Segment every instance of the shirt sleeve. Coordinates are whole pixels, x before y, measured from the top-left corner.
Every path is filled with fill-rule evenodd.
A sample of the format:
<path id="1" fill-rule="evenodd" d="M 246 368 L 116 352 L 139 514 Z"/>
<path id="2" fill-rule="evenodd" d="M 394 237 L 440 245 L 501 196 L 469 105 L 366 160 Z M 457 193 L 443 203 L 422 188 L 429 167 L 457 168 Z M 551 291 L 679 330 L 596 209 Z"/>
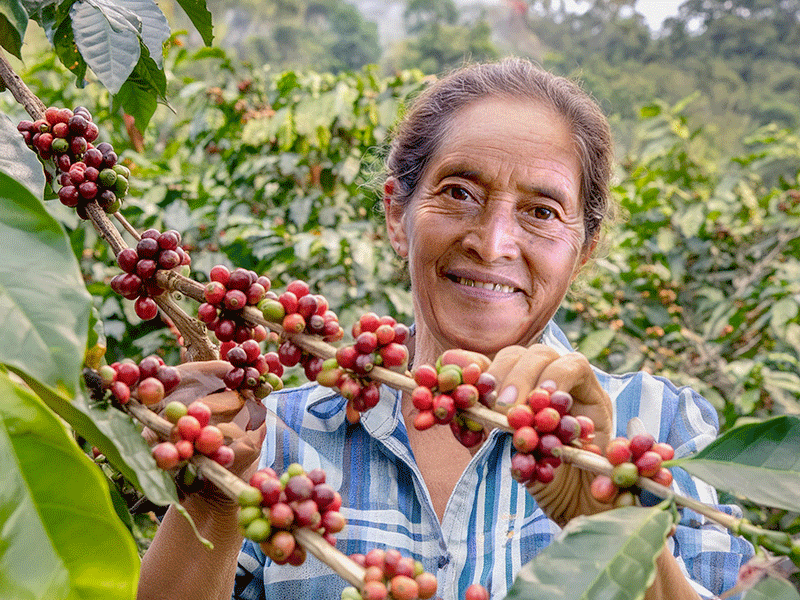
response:
<path id="1" fill-rule="evenodd" d="M 264 561 L 264 555 L 257 549 L 252 541 L 245 539 L 239 557 L 232 596 L 232 600 L 265 600 L 265 587 L 263 577 Z"/>
<path id="2" fill-rule="evenodd" d="M 676 532 L 667 542 L 682 569 L 697 592 L 704 598 L 712 598 L 735 586 L 740 567 L 755 554 L 752 545 L 743 538 L 732 534 L 728 529 L 688 508 L 681 508 L 679 521 Z M 716 413 L 710 403 L 690 388 L 676 389 L 676 407 L 667 440 L 675 449 L 677 458 L 693 454 L 709 444 L 717 436 Z M 716 491 L 713 487 L 697 478 L 690 476 L 684 469 L 672 468 L 673 478 L 673 488 L 677 494 L 695 499 L 722 512 L 737 518 L 743 517 L 739 506 L 720 504 Z M 669 408 L 673 398 L 667 397 L 665 401 L 665 408 Z"/>

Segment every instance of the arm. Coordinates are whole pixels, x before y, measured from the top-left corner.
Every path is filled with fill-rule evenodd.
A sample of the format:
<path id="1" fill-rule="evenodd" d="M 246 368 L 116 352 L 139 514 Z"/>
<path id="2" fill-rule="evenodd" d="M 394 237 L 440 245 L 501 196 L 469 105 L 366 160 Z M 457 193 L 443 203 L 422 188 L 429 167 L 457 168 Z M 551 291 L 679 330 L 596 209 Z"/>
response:
<path id="1" fill-rule="evenodd" d="M 209 550 L 199 542 L 187 520 L 173 507 L 169 508 L 150 547 L 142 560 L 137 600 L 174 600 L 196 598 L 205 598 L 209 600 L 231 600 L 238 555 L 243 541 L 237 523 L 238 506 L 232 503 L 214 505 L 200 495 L 190 495 L 182 503 L 194 520 L 200 534 L 214 544 L 214 550 Z"/>

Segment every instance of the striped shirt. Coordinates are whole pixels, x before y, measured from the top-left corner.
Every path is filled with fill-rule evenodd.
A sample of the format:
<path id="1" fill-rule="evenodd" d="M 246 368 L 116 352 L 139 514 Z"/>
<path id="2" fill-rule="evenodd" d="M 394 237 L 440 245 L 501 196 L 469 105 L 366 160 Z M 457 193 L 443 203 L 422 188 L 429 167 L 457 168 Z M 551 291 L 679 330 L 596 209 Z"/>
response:
<path id="1" fill-rule="evenodd" d="M 373 548 L 394 548 L 421 561 L 426 570 L 438 576 L 438 596 L 446 600 L 462 599 L 466 588 L 475 582 L 486 586 L 493 600 L 504 598 L 518 570 L 551 542 L 560 528 L 541 511 L 532 496 L 511 477 L 511 434 L 495 429 L 471 460 L 455 486 L 440 524 L 410 446 L 400 408 L 400 393 L 383 385 L 379 405 L 365 413 L 357 426 L 346 423 L 345 400 L 332 389 L 310 384 L 270 394 L 263 403 L 275 414 L 268 416 L 268 429 L 259 466 L 273 466 L 279 473 L 295 461 L 308 470 L 319 467 L 326 471 L 328 483 L 341 492 L 346 528 L 337 535 L 337 548 L 346 554 L 366 553 Z M 716 438 L 718 424 L 716 410 L 692 389 L 674 387 L 669 381 L 643 373 L 611 375 L 596 369 L 596 375 L 613 402 L 616 435 L 625 435 L 628 420 L 637 415 L 651 434 L 675 447 L 676 458 L 695 452 Z M 691 510 L 683 509 L 679 527 L 667 544 L 700 595 L 707 598 L 733 587 L 740 566 L 754 554 L 750 544 Z M 264 556 L 257 544 L 245 540 L 240 556 L 233 598 L 240 600 L 289 599 L 338 600 L 346 582 L 311 555 L 301 567 L 276 565 Z M 673 469 L 675 491 L 740 517 L 737 506 L 719 506 L 714 489 L 679 469 Z M 563 354 L 572 351 L 562 331 L 551 322 L 541 340 Z"/>

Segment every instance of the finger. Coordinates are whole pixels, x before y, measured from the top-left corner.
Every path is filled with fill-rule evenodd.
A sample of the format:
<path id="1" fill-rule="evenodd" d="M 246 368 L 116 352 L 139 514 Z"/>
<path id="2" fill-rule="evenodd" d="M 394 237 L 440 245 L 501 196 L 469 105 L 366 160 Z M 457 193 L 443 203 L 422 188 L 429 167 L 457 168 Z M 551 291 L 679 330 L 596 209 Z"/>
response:
<path id="1" fill-rule="evenodd" d="M 528 395 L 537 385 L 546 366 L 559 357 L 558 353 L 553 349 L 541 344 L 537 344 L 527 348 L 513 347 L 499 351 L 490 370 L 497 380 L 502 382 L 499 394 L 494 408 L 505 413 L 511 406 L 525 401 Z"/>
<path id="2" fill-rule="evenodd" d="M 575 399 L 579 399 L 584 404 L 605 404 L 607 396 L 601 387 L 587 358 L 580 353 L 571 353 L 558 357 L 544 366 L 539 376 L 539 384 L 550 379 L 555 383 L 556 389 L 569 392 Z"/>
<path id="3" fill-rule="evenodd" d="M 491 359 L 484 355 L 476 352 L 460 349 L 451 349 L 446 351 L 442 354 L 441 363 L 444 365 L 449 364 L 453 364 L 458 366 L 464 368 L 473 363 L 478 365 L 482 370 L 486 370 L 491 363 Z"/>
<path id="4" fill-rule="evenodd" d="M 554 381 L 556 389 L 570 393 L 574 402 L 570 412 L 575 415 L 581 414 L 590 417 L 595 425 L 595 443 L 602 448 L 608 441 L 611 432 L 612 416 L 611 402 L 607 393 L 601 386 L 587 358 L 580 353 L 571 353 L 560 357 L 547 365 L 540 374 L 539 386 L 543 382 L 549 380 Z"/>

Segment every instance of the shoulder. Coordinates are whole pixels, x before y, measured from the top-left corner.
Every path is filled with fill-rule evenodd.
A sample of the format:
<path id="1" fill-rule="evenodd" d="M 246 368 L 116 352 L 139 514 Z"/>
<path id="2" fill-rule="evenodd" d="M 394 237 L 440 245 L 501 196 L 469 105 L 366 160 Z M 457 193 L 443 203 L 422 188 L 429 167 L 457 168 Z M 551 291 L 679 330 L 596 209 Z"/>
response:
<path id="1" fill-rule="evenodd" d="M 711 403 L 690 386 L 679 386 L 666 377 L 655 375 L 642 371 L 618 374 L 609 373 L 593 365 L 594 372 L 601 386 L 609 395 L 614 409 L 615 429 L 616 435 L 626 435 L 627 425 L 631 418 L 638 417 L 644 423 L 645 429 L 661 441 L 668 441 L 678 452 L 687 453 L 697 451 L 715 439 L 718 433 L 719 424 L 717 411 Z M 555 323 L 550 322 L 543 335 L 542 342 L 565 354 L 574 351 L 565 334 Z"/>

